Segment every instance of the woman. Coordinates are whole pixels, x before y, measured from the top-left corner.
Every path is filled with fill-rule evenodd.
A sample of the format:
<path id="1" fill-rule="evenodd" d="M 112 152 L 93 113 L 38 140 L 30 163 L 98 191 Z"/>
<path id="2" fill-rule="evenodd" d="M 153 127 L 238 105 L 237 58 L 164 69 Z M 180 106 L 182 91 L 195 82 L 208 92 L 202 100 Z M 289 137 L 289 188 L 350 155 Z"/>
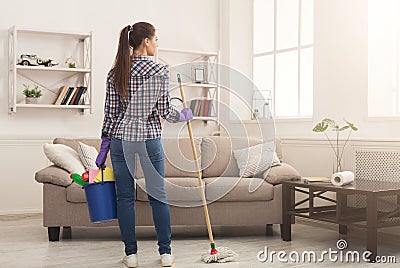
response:
<path id="1" fill-rule="evenodd" d="M 129 267 L 138 267 L 137 244 L 135 233 L 134 186 L 135 157 L 138 153 L 145 178 L 147 194 L 152 207 L 153 219 L 157 235 L 160 256 L 162 266 L 173 266 L 174 258 L 171 252 L 171 238 L 170 215 L 164 188 L 164 154 L 161 139 L 161 129 L 160 116 L 172 123 L 186 121 L 193 118 L 191 110 L 187 107 L 180 112 L 170 106 L 168 89 L 169 71 L 164 65 L 154 62 L 150 56 L 154 56 L 157 48 L 157 38 L 154 26 L 145 22 L 138 22 L 131 26 L 126 26 L 121 30 L 118 49 L 114 65 L 108 74 L 106 86 L 105 114 L 102 130 L 102 142 L 100 151 L 96 161 L 98 167 L 103 168 L 109 150 L 116 180 L 117 194 L 117 212 L 122 241 L 124 242 L 126 255 L 123 259 L 123 263 Z"/>

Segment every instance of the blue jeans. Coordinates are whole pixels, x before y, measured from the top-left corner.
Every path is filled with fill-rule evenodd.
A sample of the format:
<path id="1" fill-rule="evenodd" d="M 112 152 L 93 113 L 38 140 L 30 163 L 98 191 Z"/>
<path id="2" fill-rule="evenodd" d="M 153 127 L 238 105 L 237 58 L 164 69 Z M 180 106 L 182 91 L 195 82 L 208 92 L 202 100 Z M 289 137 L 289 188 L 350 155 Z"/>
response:
<path id="1" fill-rule="evenodd" d="M 116 180 L 117 196 L 117 213 L 121 235 L 121 238 L 125 245 L 125 251 L 126 255 L 137 253 L 137 242 L 135 232 L 135 211 L 134 207 L 135 191 L 134 176 L 136 161 L 135 157 L 137 153 L 140 159 L 140 163 L 145 177 L 146 186 L 146 190 L 152 210 L 153 219 L 157 235 L 159 250 L 160 255 L 166 253 L 171 253 L 171 237 L 170 214 L 164 187 L 164 153 L 162 143 L 160 138 L 155 139 L 142 142 L 130 142 L 112 138 L 110 148 L 111 159 Z"/>

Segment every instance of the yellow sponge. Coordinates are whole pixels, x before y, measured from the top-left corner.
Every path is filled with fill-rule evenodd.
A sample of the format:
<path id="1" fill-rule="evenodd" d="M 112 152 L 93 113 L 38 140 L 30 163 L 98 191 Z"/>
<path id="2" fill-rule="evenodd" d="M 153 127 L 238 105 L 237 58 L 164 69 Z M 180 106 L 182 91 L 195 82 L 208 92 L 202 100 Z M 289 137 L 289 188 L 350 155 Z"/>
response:
<path id="1" fill-rule="evenodd" d="M 115 181 L 115 179 L 113 169 L 106 167 L 103 171 L 103 180 L 106 181 Z M 94 179 L 94 182 L 101 182 L 102 180 L 102 176 L 101 171 L 100 169 L 97 175 Z"/>

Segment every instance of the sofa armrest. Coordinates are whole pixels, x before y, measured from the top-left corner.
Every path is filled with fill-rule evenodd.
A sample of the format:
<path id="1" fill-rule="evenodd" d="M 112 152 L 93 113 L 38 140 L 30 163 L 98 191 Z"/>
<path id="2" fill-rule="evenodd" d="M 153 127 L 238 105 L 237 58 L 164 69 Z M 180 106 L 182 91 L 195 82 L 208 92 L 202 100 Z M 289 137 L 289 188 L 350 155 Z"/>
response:
<path id="1" fill-rule="evenodd" d="M 35 176 L 35 180 L 40 183 L 49 183 L 57 185 L 66 187 L 70 185 L 73 182 L 69 175 L 69 173 L 65 170 L 61 168 L 54 165 L 45 168 L 41 170 L 36 172 Z"/>
<path id="2" fill-rule="evenodd" d="M 279 184 L 283 181 L 292 180 L 297 180 L 301 179 L 301 175 L 299 173 L 295 168 L 290 165 L 285 163 L 281 163 L 280 165 L 274 166 L 264 172 L 262 177 L 269 183 L 273 184 L 274 185 Z"/>

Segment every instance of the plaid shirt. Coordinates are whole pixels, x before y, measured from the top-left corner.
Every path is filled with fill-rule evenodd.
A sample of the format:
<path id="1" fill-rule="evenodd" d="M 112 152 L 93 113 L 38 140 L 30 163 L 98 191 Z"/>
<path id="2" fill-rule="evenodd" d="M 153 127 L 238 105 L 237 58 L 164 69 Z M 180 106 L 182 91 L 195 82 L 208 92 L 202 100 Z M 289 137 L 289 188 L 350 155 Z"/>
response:
<path id="1" fill-rule="evenodd" d="M 106 85 L 106 96 L 104 112 L 104 118 L 102 130 L 102 135 L 128 141 L 144 141 L 161 137 L 161 127 L 160 116 L 172 123 L 178 122 L 179 118 L 179 112 L 170 106 L 168 86 L 169 84 L 169 71 L 164 65 L 154 62 L 149 56 L 138 56 L 134 55 L 128 84 L 127 98 L 123 99 L 119 94 L 115 86 L 115 75 L 112 69 L 108 74 Z"/>

